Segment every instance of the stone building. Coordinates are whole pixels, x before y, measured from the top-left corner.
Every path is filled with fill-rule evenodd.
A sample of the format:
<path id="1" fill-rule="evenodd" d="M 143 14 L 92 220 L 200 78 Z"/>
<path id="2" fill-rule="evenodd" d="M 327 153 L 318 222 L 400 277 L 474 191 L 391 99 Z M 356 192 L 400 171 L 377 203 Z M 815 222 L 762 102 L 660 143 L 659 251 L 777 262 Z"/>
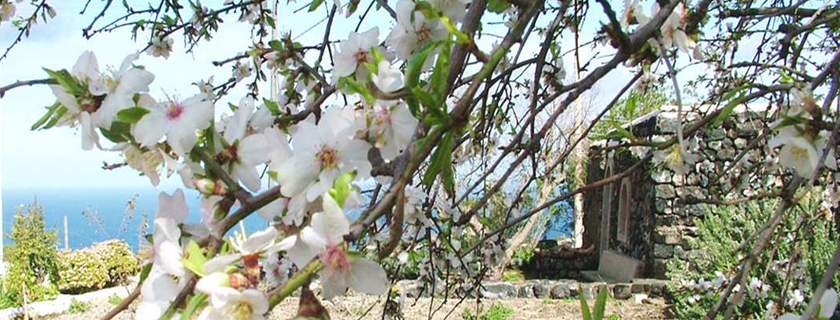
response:
<path id="1" fill-rule="evenodd" d="M 585 193 L 584 236 L 584 247 L 594 247 L 591 259 L 597 261 L 597 271 L 582 272 L 583 277 L 598 281 L 625 282 L 637 278 L 667 278 L 666 262 L 671 258 L 683 259 L 692 253 L 686 240 L 696 235 L 695 219 L 703 217 L 711 204 L 750 195 L 748 185 L 755 187 L 777 183 L 772 176 L 763 174 L 765 154 L 762 148 L 751 148 L 751 143 L 759 143 L 761 133 L 766 131 L 764 113 L 741 107 L 721 124 L 702 128 L 688 140 L 690 152 L 701 157 L 686 176 L 678 175 L 652 159 L 622 179 Z M 602 141 L 594 144 L 589 151 L 589 162 L 587 170 L 587 185 L 624 171 L 637 163 L 646 153 L 638 147 L 616 147 L 625 141 Z M 639 118 L 625 127 L 638 139 L 655 141 L 672 137 L 676 131 L 676 113 L 672 111 L 657 111 Z M 689 123 L 700 116 L 689 113 L 684 115 Z"/>

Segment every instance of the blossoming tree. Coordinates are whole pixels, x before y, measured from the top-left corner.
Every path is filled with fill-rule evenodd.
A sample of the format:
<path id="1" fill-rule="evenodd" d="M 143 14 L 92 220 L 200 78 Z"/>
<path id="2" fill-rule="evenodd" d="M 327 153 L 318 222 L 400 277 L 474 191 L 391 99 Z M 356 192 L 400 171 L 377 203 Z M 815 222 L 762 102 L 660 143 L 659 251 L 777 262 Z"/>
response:
<path id="1" fill-rule="evenodd" d="M 615 132 L 629 145 L 642 149 L 640 164 L 653 158 L 682 174 L 702 157 L 691 150 L 689 140 L 702 126 L 713 125 L 732 113 L 738 104 L 766 102 L 766 146 L 787 176 L 780 191 L 755 197 L 782 197 L 776 216 L 781 215 L 814 186 L 838 183 L 825 169 L 835 169 L 839 110 L 833 110 L 839 82 L 838 4 L 784 1 L 745 5 L 733 2 L 662 0 L 633 1 L 525 0 L 397 0 L 299 1 L 229 0 L 211 7 L 196 1 L 123 1 L 121 5 L 106 0 L 83 33 L 87 37 L 122 28 L 129 29 L 140 42 L 114 71 L 103 72 L 94 52 L 82 52 L 75 65 L 59 70 L 45 70 L 48 78 L 17 82 L 0 88 L 0 95 L 23 85 L 47 84 L 57 99 L 32 128 L 80 132 L 82 150 L 99 149 L 122 153 L 126 167 L 139 171 L 157 186 L 161 175 L 179 174 L 184 187 L 202 193 L 201 223 L 185 224 L 189 211 L 182 190 L 160 196 L 149 256 L 137 290 L 104 318 L 109 319 L 139 298 L 138 318 L 261 319 L 292 292 L 303 286 L 300 318 L 325 318 L 318 299 L 330 299 L 351 290 L 374 295 L 386 295 L 400 266 L 384 268 L 383 261 L 415 261 L 433 293 L 443 285 L 457 286 L 465 294 L 477 289 L 488 270 L 505 260 L 506 235 L 547 207 L 630 174 L 630 170 L 543 200 L 527 208 L 523 195 L 536 184 L 559 173 L 570 153 L 623 95 L 655 85 L 669 85 L 680 123 L 676 134 L 661 141 L 641 141 L 619 128 Z M 226 23 L 252 24 L 252 45 L 238 55 L 212 65 L 233 67 L 230 78 L 222 83 L 196 78 L 197 93 L 184 99 L 150 91 L 155 71 L 134 63 L 141 54 L 168 60 L 176 40 L 195 51 Z M 617 71 L 635 74 L 605 107 L 558 143 L 546 144 L 571 104 Z M 48 21 L 58 14 L 48 0 L 31 0 L 31 16 L 15 16 L 21 1 L 0 0 L 1 28 L 18 28 L 19 35 L 2 57 L 29 34 L 36 21 Z M 297 43 L 292 36 L 306 30 L 285 24 L 276 14 L 282 6 L 300 6 L 299 13 L 327 23 L 322 42 Z M 746 276 L 754 261 L 747 258 L 707 317 L 736 308 Z M 836 306 L 836 292 L 826 289 L 840 259 L 840 248 L 802 317 L 826 316 L 827 307 L 817 313 L 818 305 Z M 256 212 L 269 226 L 250 235 L 228 237 L 231 227 Z M 355 31 L 332 30 L 331 25 L 339 19 L 358 19 Z M 690 121 L 681 117 L 690 104 L 712 106 Z M 758 233 L 754 250 L 764 250 L 771 232 Z M 217 118 L 222 98 L 235 98 L 229 112 Z M 307 284 L 316 274 L 321 280 L 320 295 L 313 295 Z M 516 188 L 498 211 L 493 197 Z M 274 79 L 276 96 L 260 91 L 260 84 Z M 575 61 L 577 80 L 566 78 L 566 61 Z M 360 183 L 376 183 L 363 204 Z M 248 86 L 245 97 L 228 97 L 235 86 Z M 345 212 L 362 207 L 361 217 L 351 222 Z M 559 156 L 538 157 L 542 148 L 555 148 Z M 100 21 L 112 10 L 121 15 L 110 23 Z M 272 30 L 288 30 L 281 37 L 268 37 Z M 422 247 L 427 256 L 412 254 Z M 363 21 L 376 27 L 361 29 Z M 742 58 L 742 49 L 754 57 Z"/>

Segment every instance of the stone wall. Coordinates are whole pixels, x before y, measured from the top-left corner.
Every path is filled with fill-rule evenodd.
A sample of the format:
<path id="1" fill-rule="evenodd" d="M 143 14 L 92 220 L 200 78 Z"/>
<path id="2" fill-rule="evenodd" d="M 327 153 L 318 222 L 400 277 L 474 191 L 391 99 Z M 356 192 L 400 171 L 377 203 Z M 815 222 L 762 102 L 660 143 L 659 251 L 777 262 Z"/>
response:
<path id="1" fill-rule="evenodd" d="M 574 280 L 537 280 L 515 281 L 484 281 L 479 290 L 466 290 L 462 287 L 458 290 L 449 291 L 450 295 L 459 297 L 464 296 L 474 298 L 476 291 L 480 292 L 481 297 L 488 299 L 538 298 L 543 299 L 569 299 L 578 298 L 581 294 L 588 299 L 594 299 L 601 287 L 606 285 L 612 298 L 620 300 L 626 300 L 635 296 L 641 298 L 649 296 L 654 297 L 663 297 L 666 293 L 666 281 L 649 279 L 635 281 L 631 283 L 580 283 Z M 396 285 L 397 291 L 401 294 L 405 293 L 408 298 L 429 297 L 431 290 L 420 281 L 414 280 L 401 280 Z M 442 296 L 444 291 L 440 290 L 435 296 Z"/>
<path id="2" fill-rule="evenodd" d="M 587 248 L 582 250 L 571 249 L 563 247 L 559 247 L 555 249 L 539 250 L 528 262 L 521 267 L 522 272 L 530 277 L 541 279 L 580 279 L 580 271 L 589 270 L 594 270 L 598 268 L 598 261 L 597 252 L 592 245 Z"/>
<path id="3" fill-rule="evenodd" d="M 694 219 L 702 218 L 711 208 L 711 204 L 750 195 L 745 187 L 750 186 L 756 189 L 775 183 L 776 178 L 764 170 L 765 150 L 747 150 L 751 141 L 765 145 L 767 141 L 757 141 L 763 125 L 759 114 L 751 112 L 733 114 L 719 126 L 703 128 L 689 140 L 689 151 L 700 156 L 699 160 L 685 177 L 677 175 L 665 166 L 659 166 L 650 172 L 651 181 L 655 184 L 654 200 L 655 224 L 652 230 L 652 276 L 660 278 L 666 277 L 666 263 L 671 258 L 683 259 L 697 252 L 692 253 L 687 240 L 698 235 Z M 656 134 L 665 137 L 672 137 L 676 131 L 676 122 L 674 118 L 658 117 Z"/>
<path id="4" fill-rule="evenodd" d="M 632 173 L 628 178 L 632 187 L 630 225 L 627 243 L 617 240 L 621 182 L 612 183 L 610 235 L 610 249 L 644 261 L 646 265 L 645 275 L 654 278 L 666 279 L 666 262 L 674 258 L 683 259 L 692 253 L 688 245 L 688 239 L 696 236 L 695 219 L 702 218 L 709 209 L 710 204 L 751 195 L 745 187 L 750 186 L 757 190 L 762 187 L 778 183 L 778 179 L 763 169 L 766 150 L 748 150 L 751 142 L 766 145 L 766 141 L 756 141 L 763 129 L 762 115 L 752 112 L 743 112 L 732 115 L 720 125 L 700 129 L 689 141 L 689 151 L 700 156 L 701 160 L 684 176 L 679 176 L 663 165 L 657 166 L 654 160 Z M 634 122 L 629 129 L 639 139 L 658 141 L 673 137 L 676 132 L 676 121 L 671 113 L 646 117 Z M 605 187 L 585 192 L 584 240 L 598 243 Z M 604 150 L 615 142 L 606 141 L 594 145 L 590 151 L 587 184 L 606 178 L 609 155 Z M 620 148 L 612 151 L 614 166 L 612 174 L 621 173 L 634 164 L 647 153 L 644 149 Z"/>

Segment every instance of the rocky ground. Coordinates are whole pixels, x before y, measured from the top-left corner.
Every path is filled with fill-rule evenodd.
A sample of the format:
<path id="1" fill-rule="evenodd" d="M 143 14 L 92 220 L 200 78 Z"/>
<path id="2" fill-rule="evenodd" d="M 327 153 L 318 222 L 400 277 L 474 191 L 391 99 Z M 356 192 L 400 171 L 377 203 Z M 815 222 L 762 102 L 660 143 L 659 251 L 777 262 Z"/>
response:
<path id="1" fill-rule="evenodd" d="M 484 318 L 490 320 L 539 320 L 543 319 L 562 320 L 581 320 L 580 305 L 577 299 L 518 299 L 484 300 L 482 304 L 485 310 L 496 304 L 501 304 L 514 311 L 509 317 L 502 319 Z M 403 308 L 404 320 L 429 319 L 430 308 L 432 313 L 431 319 L 464 319 L 467 312 L 475 314 L 476 304 L 474 300 L 461 303 L 453 299 L 443 302 L 441 298 L 437 298 L 433 301 L 429 298 L 407 299 Z M 376 297 L 360 295 L 338 297 L 323 304 L 329 311 L 332 320 L 381 319 L 382 306 Z M 611 319 L 668 319 L 666 312 L 667 307 L 662 299 L 646 299 L 641 305 L 630 301 L 612 300 L 608 302 L 606 314 L 608 320 L 612 314 L 618 316 Z M 66 313 L 45 318 L 51 320 L 96 320 L 114 306 L 106 299 L 97 299 L 89 302 L 87 310 Z M 284 320 L 293 318 L 297 310 L 298 298 L 290 297 L 271 312 L 269 320 Z M 114 319 L 131 320 L 133 316 L 133 310 L 128 310 Z"/>

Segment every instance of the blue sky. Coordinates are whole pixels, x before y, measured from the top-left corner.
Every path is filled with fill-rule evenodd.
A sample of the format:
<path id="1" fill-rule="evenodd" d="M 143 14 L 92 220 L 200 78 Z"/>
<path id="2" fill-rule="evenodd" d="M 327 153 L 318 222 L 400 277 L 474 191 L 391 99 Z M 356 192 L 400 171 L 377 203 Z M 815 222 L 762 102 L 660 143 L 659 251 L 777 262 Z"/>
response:
<path id="1" fill-rule="evenodd" d="M 126 168 L 110 171 L 101 170 L 102 162 L 116 163 L 122 161 L 119 153 L 94 150 L 85 152 L 81 148 L 81 139 L 76 130 L 65 127 L 33 132 L 28 129 L 44 112 L 43 107 L 51 104 L 56 100 L 47 86 L 34 86 L 11 90 L 0 102 L 0 180 L 3 188 L 134 187 L 150 187 L 149 180 Z M 0 86 L 19 80 L 39 79 L 47 77 L 40 67 L 54 69 L 71 68 L 80 54 L 86 50 L 95 51 L 102 71 L 119 65 L 125 56 L 143 47 L 148 33 L 141 34 L 139 42 L 131 41 L 128 29 L 98 35 L 90 40 L 85 40 L 80 32 L 100 9 L 104 1 L 92 1 L 90 10 L 82 17 L 78 14 L 86 1 L 53 1 L 58 16 L 48 23 L 35 26 L 29 38 L 20 43 L 0 65 Z M 250 43 L 250 26 L 242 23 L 224 23 L 211 42 L 202 42 L 192 54 L 185 54 L 180 38 L 175 38 L 174 54 L 168 59 L 156 58 L 143 54 L 136 64 L 143 65 L 157 76 L 150 89 L 153 96 L 175 95 L 186 98 L 198 92 L 191 83 L 214 76 L 218 85 L 230 76 L 230 65 L 220 68 L 213 67 L 210 62 L 230 57 L 246 49 Z M 295 34 L 299 34 L 318 22 L 323 15 L 305 14 L 292 14 L 291 9 L 300 7 L 302 3 L 293 3 L 281 11 L 278 25 L 292 27 Z M 631 76 L 626 69 L 609 76 L 597 92 L 597 96 L 610 96 Z M 380 26 L 380 39 L 384 40 L 393 24 L 384 12 L 373 12 L 359 31 L 364 31 L 376 25 Z M 338 16 L 333 26 L 333 39 L 343 39 L 355 28 L 359 13 L 349 18 Z M 0 25 L 0 48 L 5 49 L 17 35 L 17 30 L 7 23 Z M 236 103 L 246 93 L 241 85 L 216 105 L 217 114 L 227 111 L 227 101 Z M 297 40 L 307 44 L 320 43 L 325 23 L 321 23 Z M 180 179 L 174 177 L 162 182 L 163 188 L 171 190 L 180 185 Z M 485 37 L 478 44 L 488 52 L 497 38 Z M 485 32 L 494 31 L 498 34 L 504 34 L 504 25 L 491 26 L 486 25 Z M 591 56 L 594 50 L 603 52 L 605 48 L 586 47 L 583 53 L 584 57 Z M 19 4 L 18 15 L 31 13 L 30 5 Z M 227 15 L 223 18 L 228 22 L 234 22 L 238 16 Z M 210 8 L 217 7 L 219 2 L 204 1 Z M 570 48 L 571 39 L 567 36 L 563 47 Z M 529 54 L 530 39 L 524 53 Z M 268 97 L 268 92 L 265 88 L 261 93 Z M 107 16 L 113 18 L 117 10 Z M 598 99 L 596 103 L 607 103 Z"/>

